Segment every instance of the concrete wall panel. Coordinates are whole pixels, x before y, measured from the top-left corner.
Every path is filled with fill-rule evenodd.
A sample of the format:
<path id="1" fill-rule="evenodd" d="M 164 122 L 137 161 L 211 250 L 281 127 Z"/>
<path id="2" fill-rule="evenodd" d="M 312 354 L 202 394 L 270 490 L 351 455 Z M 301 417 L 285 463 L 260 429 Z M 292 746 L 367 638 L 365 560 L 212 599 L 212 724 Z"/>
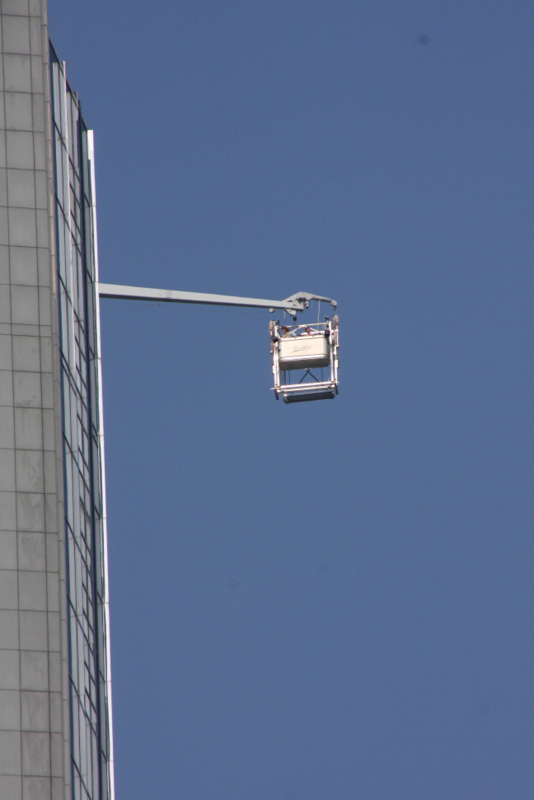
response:
<path id="1" fill-rule="evenodd" d="M 27 731 L 44 732 L 48 732 L 50 727 L 49 700 L 48 692 L 24 691 L 20 693 L 21 707 L 21 729 Z"/>
<path id="2" fill-rule="evenodd" d="M 17 533 L 14 531 L 0 531 L 0 569 L 17 569 Z"/>
<path id="3" fill-rule="evenodd" d="M 20 775 L 21 771 L 21 761 L 22 761 L 20 732 L 12 731 L 0 731 L 0 774 L 7 775 Z"/>
<path id="4" fill-rule="evenodd" d="M 6 91 L 28 93 L 32 91 L 32 60 L 29 55 L 13 54 L 6 53 L 3 60 L 4 76 L 4 87 Z"/>
<path id="5" fill-rule="evenodd" d="M 48 689 L 49 683 L 49 661 L 47 652 L 20 651 L 20 685 L 21 689 L 40 691 L 44 691 Z"/>
<path id="6" fill-rule="evenodd" d="M 22 800 L 22 785 L 21 778 L 18 776 L 0 775 L 0 797 L 3 800 Z"/>
<path id="7" fill-rule="evenodd" d="M 0 609 L 0 641 L 3 648 L 8 649 L 18 650 L 19 646 L 19 628 L 18 611 L 14 610 L 8 610 Z"/>
<path id="8" fill-rule="evenodd" d="M 18 609 L 18 583 L 17 579 L 18 575 L 16 570 L 0 570 L 0 609 Z"/>
<path id="9" fill-rule="evenodd" d="M 0 717 L 4 730 L 21 730 L 21 718 L 20 695 L 19 691 L 9 690 L 0 690 Z"/>
<path id="10" fill-rule="evenodd" d="M 35 138 L 31 132 L 15 131 L 6 131 L 5 135 L 6 143 L 6 166 L 11 168 L 26 169 L 34 169 L 34 151 L 36 148 Z M 41 169 L 44 169 L 44 137 L 41 137 L 38 148 L 42 157 L 42 164 Z"/>
<path id="11" fill-rule="evenodd" d="M 13 246 L 9 248 L 9 255 L 11 282 L 18 285 L 24 285 L 33 286 L 37 285 L 38 280 L 37 261 L 37 252 L 36 248 L 17 247 Z M 28 174 L 32 176 L 36 173 L 32 171 L 22 170 L 8 170 L 8 174 Z"/>
<path id="12" fill-rule="evenodd" d="M 46 535 L 43 533 L 27 532 L 18 532 L 18 563 L 19 569 L 29 571 L 44 571 L 46 568 L 46 554 L 45 550 L 46 542 L 45 543 Z"/>
<path id="13" fill-rule="evenodd" d="M 10 650 L 0 649 L 0 688 L 6 690 L 20 690 L 20 655 L 18 650 Z"/>
<path id="14" fill-rule="evenodd" d="M 4 53 L 23 54 L 30 55 L 30 28 L 29 19 L 23 16 L 10 16 L 5 10 L 5 2 L 3 2 L 2 29 L 3 49 Z M 27 10 L 24 12 L 15 12 L 28 14 Z"/>

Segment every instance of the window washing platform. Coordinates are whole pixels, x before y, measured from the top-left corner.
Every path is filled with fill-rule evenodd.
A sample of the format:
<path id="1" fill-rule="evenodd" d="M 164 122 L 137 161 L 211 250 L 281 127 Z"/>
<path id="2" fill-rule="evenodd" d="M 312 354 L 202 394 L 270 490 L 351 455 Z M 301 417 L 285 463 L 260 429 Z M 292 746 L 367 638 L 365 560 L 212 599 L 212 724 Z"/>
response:
<path id="1" fill-rule="evenodd" d="M 269 327 L 271 339 L 271 348 L 274 383 L 273 389 L 277 400 L 281 395 L 285 403 L 291 403 L 334 398 L 338 394 L 339 340 L 339 320 L 336 314 L 332 320 L 325 316 L 325 322 L 290 326 L 271 321 Z M 324 378 L 324 371 L 328 371 L 328 378 Z M 319 370 L 322 376 L 316 375 Z"/>

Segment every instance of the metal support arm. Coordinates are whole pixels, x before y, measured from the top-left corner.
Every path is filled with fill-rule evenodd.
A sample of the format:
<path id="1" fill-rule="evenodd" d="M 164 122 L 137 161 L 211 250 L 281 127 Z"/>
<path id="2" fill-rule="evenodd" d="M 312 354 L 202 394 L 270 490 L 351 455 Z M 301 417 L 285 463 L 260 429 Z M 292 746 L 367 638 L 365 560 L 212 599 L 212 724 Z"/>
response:
<path id="1" fill-rule="evenodd" d="M 101 298 L 144 300 L 163 302 L 169 302 L 234 306 L 274 309 L 281 309 L 293 314 L 297 311 L 302 311 L 309 306 L 309 300 L 318 300 L 328 302 L 336 307 L 337 303 L 330 299 L 302 292 L 293 295 L 285 300 L 278 301 L 191 292 L 135 287 L 98 283 L 98 293 Z"/>

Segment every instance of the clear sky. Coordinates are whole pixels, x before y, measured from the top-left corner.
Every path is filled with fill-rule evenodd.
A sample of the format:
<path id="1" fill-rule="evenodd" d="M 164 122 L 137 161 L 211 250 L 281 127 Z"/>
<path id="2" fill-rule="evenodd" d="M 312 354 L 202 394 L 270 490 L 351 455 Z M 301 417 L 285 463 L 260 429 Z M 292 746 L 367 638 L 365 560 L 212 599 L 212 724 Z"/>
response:
<path id="1" fill-rule="evenodd" d="M 102 301 L 116 769 L 118 800 L 531 800 L 534 796 L 533 384 L 534 4 L 529 0 L 128 0 L 49 0 L 51 34 L 95 134 L 101 278 L 106 282 L 271 298 L 304 290 L 337 298 L 341 323 L 340 397 L 331 401 L 286 406 L 272 397 L 267 312 Z"/>

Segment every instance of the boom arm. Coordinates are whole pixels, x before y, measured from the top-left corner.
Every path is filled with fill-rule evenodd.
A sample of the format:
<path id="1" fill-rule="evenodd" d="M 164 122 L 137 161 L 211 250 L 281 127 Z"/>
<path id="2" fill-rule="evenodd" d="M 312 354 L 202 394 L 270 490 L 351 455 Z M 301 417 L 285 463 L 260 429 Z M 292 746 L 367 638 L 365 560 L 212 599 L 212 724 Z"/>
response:
<path id="1" fill-rule="evenodd" d="M 279 301 L 190 292 L 124 286 L 100 283 L 96 286 L 100 298 L 107 298 L 141 300 L 148 300 L 152 301 L 235 306 L 275 309 L 281 309 L 293 314 L 298 311 L 303 311 L 312 299 L 331 303 L 335 308 L 338 304 L 330 299 L 302 292 L 296 293 L 285 300 Z"/>

